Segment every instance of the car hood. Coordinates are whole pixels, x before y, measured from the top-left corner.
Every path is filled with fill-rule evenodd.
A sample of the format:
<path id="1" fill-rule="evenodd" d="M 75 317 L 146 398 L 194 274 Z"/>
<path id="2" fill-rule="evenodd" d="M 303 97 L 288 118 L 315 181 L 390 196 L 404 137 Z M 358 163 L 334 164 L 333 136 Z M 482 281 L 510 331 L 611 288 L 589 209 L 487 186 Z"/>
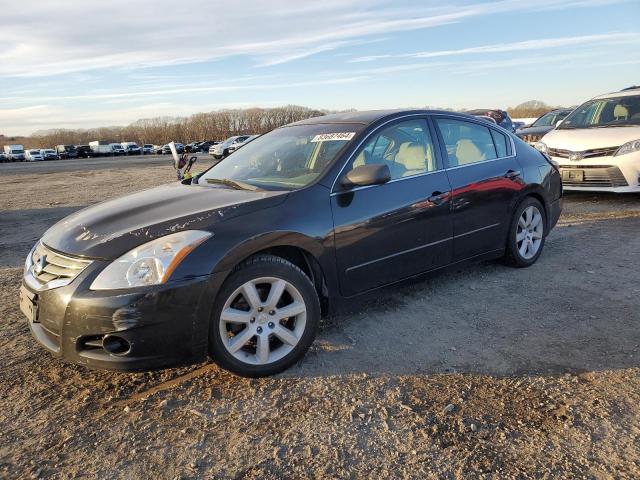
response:
<path id="1" fill-rule="evenodd" d="M 545 143 L 547 147 L 575 151 L 581 151 L 594 149 L 620 146 L 632 140 L 640 139 L 640 126 L 631 126 L 629 127 L 591 128 L 583 129 L 555 129 L 544 136 L 541 141 Z"/>
<path id="2" fill-rule="evenodd" d="M 215 232 L 215 225 L 223 220 L 280 204 L 286 197 L 288 192 L 236 190 L 220 186 L 183 185 L 179 183 L 173 183 L 104 202 L 81 210 L 65 218 L 47 230 L 42 238 L 44 244 L 63 253 L 94 258 L 113 259 L 142 244 L 159 237 L 184 230 L 206 230 Z"/>
<path id="3" fill-rule="evenodd" d="M 554 126 L 536 126 L 532 127 L 527 127 L 519 129 L 516 132 L 517 135 L 543 135 L 547 133 L 552 130 L 553 130 Z"/>

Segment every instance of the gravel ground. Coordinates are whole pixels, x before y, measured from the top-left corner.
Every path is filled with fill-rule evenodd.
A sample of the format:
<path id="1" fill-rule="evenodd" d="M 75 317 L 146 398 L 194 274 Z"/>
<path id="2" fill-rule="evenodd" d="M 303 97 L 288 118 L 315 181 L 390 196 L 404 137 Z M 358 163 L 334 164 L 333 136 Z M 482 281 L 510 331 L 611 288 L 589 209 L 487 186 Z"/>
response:
<path id="1" fill-rule="evenodd" d="M 60 362 L 36 345 L 16 305 L 22 262 L 32 244 L 51 223 L 84 205 L 172 180 L 173 170 L 165 165 L 102 164 L 78 170 L 38 172 L 0 170 L 0 346 L 3 357 L 0 372 L 0 478 L 270 478 L 297 477 L 452 478 L 640 478 L 640 262 L 640 196 L 569 194 L 559 226 L 551 233 L 541 260 L 530 269 L 514 270 L 492 262 L 450 270 L 428 279 L 379 292 L 376 298 L 354 303 L 350 312 L 323 320 L 318 340 L 301 363 L 275 378 L 250 380 L 234 377 L 210 364 L 150 373 L 124 374 L 94 371 Z"/>

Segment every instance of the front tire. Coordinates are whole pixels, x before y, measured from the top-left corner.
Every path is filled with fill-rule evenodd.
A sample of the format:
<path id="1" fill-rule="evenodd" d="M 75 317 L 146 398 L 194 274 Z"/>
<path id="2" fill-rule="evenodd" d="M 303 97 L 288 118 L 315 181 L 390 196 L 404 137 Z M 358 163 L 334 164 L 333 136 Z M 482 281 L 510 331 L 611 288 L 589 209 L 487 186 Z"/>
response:
<path id="1" fill-rule="evenodd" d="M 286 369 L 304 356 L 316 336 L 320 315 L 320 305 L 318 295 L 311 281 L 301 269 L 282 258 L 270 255 L 260 255 L 243 262 L 225 281 L 214 303 L 209 336 L 209 351 L 214 361 L 223 368 L 241 376 L 250 377 L 261 377 L 276 374 Z"/>
<path id="2" fill-rule="evenodd" d="M 547 234 L 546 229 L 547 224 L 545 210 L 541 203 L 536 199 L 532 197 L 526 197 L 518 206 L 515 211 L 510 227 L 507 243 L 505 258 L 506 263 L 519 268 L 528 267 L 534 264 L 538 259 L 542 252 Z"/>

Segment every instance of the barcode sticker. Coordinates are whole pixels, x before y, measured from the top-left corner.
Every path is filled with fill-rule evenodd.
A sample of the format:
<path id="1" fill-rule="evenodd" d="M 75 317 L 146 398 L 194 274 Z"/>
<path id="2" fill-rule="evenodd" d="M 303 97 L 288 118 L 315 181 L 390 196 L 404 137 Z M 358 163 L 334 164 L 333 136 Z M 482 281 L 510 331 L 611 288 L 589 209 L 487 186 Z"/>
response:
<path id="1" fill-rule="evenodd" d="M 354 136 L 356 132 L 341 132 L 337 133 L 331 133 L 319 134 L 314 137 L 311 142 L 336 141 L 347 141 L 351 140 Z"/>

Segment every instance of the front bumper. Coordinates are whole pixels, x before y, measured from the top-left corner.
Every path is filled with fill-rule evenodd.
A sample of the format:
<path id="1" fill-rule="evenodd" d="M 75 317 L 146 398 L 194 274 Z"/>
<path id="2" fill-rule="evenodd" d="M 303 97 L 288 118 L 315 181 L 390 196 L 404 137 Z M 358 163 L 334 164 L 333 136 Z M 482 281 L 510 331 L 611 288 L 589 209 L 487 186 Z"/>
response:
<path id="1" fill-rule="evenodd" d="M 627 193 L 640 192 L 640 151 L 616 157 L 609 156 L 584 159 L 579 161 L 571 161 L 566 158 L 552 157 L 559 164 L 563 182 L 563 189 L 570 191 L 598 191 L 620 193 Z M 569 171 L 577 172 L 575 178 L 569 178 Z"/>
<path id="2" fill-rule="evenodd" d="M 208 330 L 213 300 L 224 276 L 216 274 L 149 287 L 128 290 L 96 291 L 88 290 L 91 283 L 106 263 L 96 261 L 68 285 L 39 292 L 23 281 L 23 288 L 34 298 L 37 314 L 35 321 L 28 321 L 32 333 L 38 342 L 53 354 L 65 360 L 92 368 L 127 371 L 146 370 L 188 364 L 205 360 L 208 353 Z M 116 354 L 110 352 L 102 346 L 105 338 L 122 339 L 128 348 Z"/>

